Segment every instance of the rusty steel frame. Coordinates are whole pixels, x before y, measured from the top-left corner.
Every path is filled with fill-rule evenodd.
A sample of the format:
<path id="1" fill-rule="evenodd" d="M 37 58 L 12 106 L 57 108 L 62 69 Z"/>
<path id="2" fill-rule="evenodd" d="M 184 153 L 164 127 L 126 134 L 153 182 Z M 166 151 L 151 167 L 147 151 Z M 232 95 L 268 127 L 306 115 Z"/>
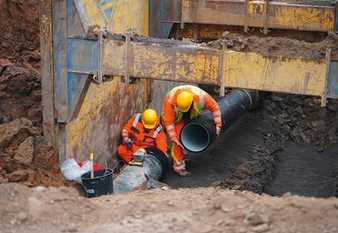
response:
<path id="1" fill-rule="evenodd" d="M 128 48 L 133 52 L 131 58 L 126 52 L 126 40 L 121 36 L 115 35 L 107 38 L 104 44 L 103 59 L 103 71 L 106 76 L 125 76 L 127 66 L 129 76 L 139 78 L 203 84 L 210 84 L 224 87 L 255 89 L 265 91 L 281 92 L 306 95 L 319 96 L 323 98 L 337 98 L 337 93 L 327 92 L 328 69 L 331 60 L 323 58 L 315 61 L 311 59 L 297 57 L 265 56 L 252 52 L 240 52 L 219 50 L 196 44 L 178 41 L 133 37 L 129 42 Z M 80 59 L 72 62 L 75 69 L 81 69 Z M 74 43 L 81 48 L 81 40 L 74 38 Z M 82 49 L 74 49 L 74 56 L 81 56 L 75 52 L 84 50 Z M 293 73 L 293 77 L 289 76 Z"/>
<path id="2" fill-rule="evenodd" d="M 186 23 L 209 24 L 243 26 L 245 31 L 250 27 L 256 27 L 263 28 L 266 33 L 268 28 L 275 29 L 285 29 L 305 31 L 320 31 L 322 32 L 335 31 L 337 27 L 336 16 L 336 5 L 320 4 L 303 4 L 289 3 L 277 1 L 259 0 L 205 0 L 201 1 L 191 0 L 181 0 L 179 5 L 175 3 L 176 8 L 173 12 L 181 12 L 179 16 L 176 14 L 168 13 L 161 20 L 162 23 L 179 23 L 183 26 Z M 165 8 L 172 9 L 168 6 L 174 4 L 165 1 Z"/>

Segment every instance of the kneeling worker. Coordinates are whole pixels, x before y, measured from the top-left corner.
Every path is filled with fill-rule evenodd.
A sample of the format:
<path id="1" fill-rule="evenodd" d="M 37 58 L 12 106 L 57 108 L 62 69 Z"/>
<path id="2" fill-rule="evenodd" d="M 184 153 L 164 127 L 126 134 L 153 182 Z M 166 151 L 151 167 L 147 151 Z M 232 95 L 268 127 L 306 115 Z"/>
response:
<path id="1" fill-rule="evenodd" d="M 222 124 L 220 108 L 217 102 L 205 91 L 195 86 L 189 85 L 182 85 L 174 88 L 168 93 L 163 102 L 163 122 L 169 137 L 172 143 L 171 154 L 173 161 L 173 168 L 176 173 L 181 176 L 187 176 L 191 174 L 186 169 L 184 158 L 184 149 L 180 142 L 180 133 L 184 125 L 201 114 L 202 110 L 206 109 L 212 112 L 212 113 L 216 128 L 216 134 L 219 135 L 221 131 Z"/>
<path id="2" fill-rule="evenodd" d="M 141 165 L 143 162 L 143 156 L 145 153 L 145 149 L 150 147 L 154 147 L 166 153 L 168 149 L 167 142 L 167 138 L 165 133 L 160 123 L 160 119 L 157 114 L 155 110 L 151 109 L 146 109 L 142 114 L 140 113 L 135 114 L 124 126 L 122 130 L 122 134 L 123 144 L 119 145 L 118 150 L 118 154 L 124 161 L 130 165 Z"/>

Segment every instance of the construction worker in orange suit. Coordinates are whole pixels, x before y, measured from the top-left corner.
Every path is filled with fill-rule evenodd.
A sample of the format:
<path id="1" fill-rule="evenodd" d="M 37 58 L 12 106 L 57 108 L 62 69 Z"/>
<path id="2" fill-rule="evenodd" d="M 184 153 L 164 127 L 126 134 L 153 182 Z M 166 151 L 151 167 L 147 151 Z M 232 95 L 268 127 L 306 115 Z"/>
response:
<path id="1" fill-rule="evenodd" d="M 145 149 L 149 147 L 155 147 L 165 153 L 167 152 L 168 148 L 167 141 L 167 137 L 160 123 L 160 119 L 157 114 L 155 110 L 151 109 L 146 109 L 142 114 L 140 113 L 135 114 L 124 126 L 122 130 L 122 134 L 123 144 L 118 146 L 118 154 L 124 162 L 134 166 L 138 161 L 134 161 L 134 157 L 137 152 L 141 151 L 145 154 Z"/>
<path id="2" fill-rule="evenodd" d="M 220 108 L 217 102 L 206 92 L 196 86 L 188 85 L 184 85 L 173 88 L 166 96 L 163 103 L 162 116 L 164 125 L 171 142 L 172 142 L 171 150 L 171 154 L 173 161 L 173 167 L 175 172 L 181 176 L 188 176 L 191 174 L 186 169 L 184 157 L 184 149 L 180 142 L 180 133 L 184 125 L 191 120 L 199 116 L 202 110 L 207 109 L 212 112 L 212 113 L 216 128 L 216 134 L 219 135 L 221 131 L 222 124 Z"/>

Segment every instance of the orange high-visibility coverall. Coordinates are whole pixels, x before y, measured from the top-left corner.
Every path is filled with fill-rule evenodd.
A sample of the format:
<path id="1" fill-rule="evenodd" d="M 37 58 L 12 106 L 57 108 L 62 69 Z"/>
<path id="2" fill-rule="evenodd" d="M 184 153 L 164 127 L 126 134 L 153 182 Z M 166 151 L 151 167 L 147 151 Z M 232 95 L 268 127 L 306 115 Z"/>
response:
<path id="1" fill-rule="evenodd" d="M 124 126 L 122 130 L 122 138 L 125 139 L 129 138 L 132 139 L 133 143 L 129 149 L 127 145 L 123 144 L 118 146 L 118 155 L 127 163 L 131 161 L 133 157 L 134 152 L 141 148 L 155 147 L 165 153 L 167 152 L 168 148 L 166 135 L 160 123 L 153 129 L 149 130 L 145 129 L 141 121 L 141 114 L 139 113 L 134 116 L 128 120 L 128 121 Z"/>
<path id="2" fill-rule="evenodd" d="M 207 109 L 212 112 L 215 124 L 217 128 L 221 128 L 222 124 L 221 115 L 220 109 L 218 103 L 206 92 L 199 88 L 195 86 L 188 85 L 184 85 L 173 88 L 167 95 L 164 99 L 162 113 L 163 122 L 166 129 L 169 137 L 171 141 L 179 140 L 180 133 L 183 127 L 187 122 L 185 121 L 198 117 L 203 109 Z M 193 103 L 191 108 L 188 113 L 183 113 L 178 110 L 176 103 L 176 99 L 179 93 L 183 91 L 190 91 L 193 95 Z M 173 144 L 171 150 L 171 155 L 173 159 L 174 163 L 174 167 L 180 164 L 184 164 L 184 153 L 182 148 L 174 143 Z M 184 114 L 189 114 L 189 117 L 184 117 Z M 184 167 L 181 168 L 185 169 Z"/>

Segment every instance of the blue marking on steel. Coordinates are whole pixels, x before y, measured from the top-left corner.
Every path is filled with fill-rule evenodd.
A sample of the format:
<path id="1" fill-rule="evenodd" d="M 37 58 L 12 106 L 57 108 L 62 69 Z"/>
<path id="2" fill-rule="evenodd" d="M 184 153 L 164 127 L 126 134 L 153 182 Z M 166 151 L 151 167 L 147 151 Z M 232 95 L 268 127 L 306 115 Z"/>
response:
<path id="1" fill-rule="evenodd" d="M 97 71 L 98 67 L 98 46 L 97 41 L 93 40 L 73 39 L 68 38 L 68 56 L 67 60 L 68 68 L 69 71 L 73 70 L 78 71 L 85 73 L 94 73 Z"/>
<path id="2" fill-rule="evenodd" d="M 173 25 L 173 23 L 164 23 L 161 21 L 166 20 L 165 16 L 167 15 L 165 14 L 166 6 L 165 1 L 168 1 L 166 0 L 160 0 L 160 38 L 168 38 L 172 27 Z"/>
<path id="3" fill-rule="evenodd" d="M 74 112 L 84 88 L 84 84 L 87 78 L 89 73 L 96 74 L 98 67 L 98 46 L 97 41 L 93 40 L 77 39 L 72 38 L 68 38 L 67 59 L 67 66 L 68 70 L 67 77 L 67 81 L 68 105 L 70 112 L 69 116 L 73 116 Z"/>
<path id="4" fill-rule="evenodd" d="M 328 81 L 328 97 L 332 97 L 337 98 L 338 96 L 338 61 L 332 61 L 330 64 L 329 76 Z"/>
<path id="5" fill-rule="evenodd" d="M 77 74 L 69 73 L 68 71 L 67 85 L 68 83 L 68 101 L 69 107 L 70 109 L 74 109 L 74 107 L 78 98 L 81 93 L 80 86 L 81 79 L 82 79 L 81 75 Z"/>
<path id="6" fill-rule="evenodd" d="M 109 8 L 104 10 L 105 14 L 108 19 L 111 19 L 112 15 L 112 10 L 113 9 Z"/>
<path id="7" fill-rule="evenodd" d="M 97 0 L 96 2 L 96 6 L 104 12 L 105 16 L 107 19 L 111 19 L 112 15 L 112 8 L 110 7 L 107 8 L 106 6 L 108 5 L 110 6 L 113 0 Z"/>
<path id="8" fill-rule="evenodd" d="M 69 22 L 72 18 L 72 14 L 73 8 L 72 10 L 73 6 L 73 0 L 67 0 L 67 9 L 68 23 L 67 21 L 68 25 L 70 22 Z"/>

